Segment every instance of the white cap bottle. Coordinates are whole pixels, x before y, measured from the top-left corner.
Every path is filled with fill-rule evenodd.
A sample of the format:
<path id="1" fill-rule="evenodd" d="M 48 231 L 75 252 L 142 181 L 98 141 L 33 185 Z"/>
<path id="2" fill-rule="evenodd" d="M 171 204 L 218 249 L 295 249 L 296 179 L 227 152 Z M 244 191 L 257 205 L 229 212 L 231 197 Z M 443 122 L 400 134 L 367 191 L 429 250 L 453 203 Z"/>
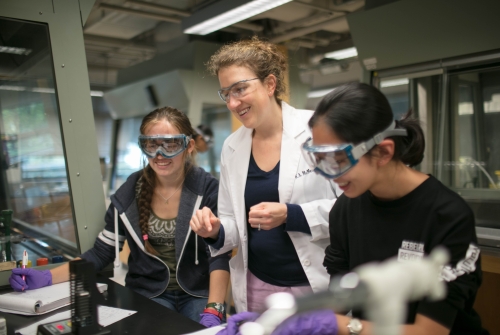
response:
<path id="1" fill-rule="evenodd" d="M 7 335 L 7 326 L 5 318 L 1 317 L 0 318 L 0 335 Z"/>

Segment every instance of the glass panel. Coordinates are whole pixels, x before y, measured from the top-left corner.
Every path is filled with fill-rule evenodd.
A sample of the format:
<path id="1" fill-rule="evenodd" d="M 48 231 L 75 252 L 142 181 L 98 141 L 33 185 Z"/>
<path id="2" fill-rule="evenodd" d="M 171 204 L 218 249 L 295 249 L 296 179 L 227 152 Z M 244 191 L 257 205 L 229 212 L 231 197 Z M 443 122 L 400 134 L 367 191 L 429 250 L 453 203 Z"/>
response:
<path id="1" fill-rule="evenodd" d="M 500 228 L 500 132 L 498 132 L 500 125 L 500 70 L 491 69 L 472 72 L 450 76 L 450 118 L 451 130 L 450 159 L 447 170 L 450 175 L 451 187 L 456 189 L 472 207 L 475 213 L 478 226 L 490 228 Z"/>
<path id="2" fill-rule="evenodd" d="M 118 132 L 118 141 L 116 149 L 116 166 L 114 174 L 113 184 L 111 188 L 111 193 L 113 193 L 125 182 L 129 175 L 138 170 L 146 163 L 145 157 L 142 154 L 138 144 L 138 137 L 140 134 L 140 126 L 142 121 L 142 117 L 124 119 L 120 121 Z"/>
<path id="3" fill-rule="evenodd" d="M 438 118 L 439 114 L 439 93 L 442 85 L 441 76 L 437 75 L 433 76 L 417 78 L 412 80 L 415 89 L 413 90 L 411 99 L 414 116 L 418 116 L 421 126 L 423 130 L 426 144 L 422 162 L 419 166 L 420 171 L 427 174 L 433 174 L 437 177 L 435 154 L 438 150 L 437 143 L 440 137 L 438 128 L 439 122 Z"/>
<path id="4" fill-rule="evenodd" d="M 394 119 L 399 120 L 412 108 L 413 113 L 412 115 L 420 120 L 424 133 L 426 144 L 423 161 L 414 169 L 427 173 L 433 173 L 434 167 L 434 149 L 432 143 L 435 136 L 433 127 L 437 124 L 436 120 L 438 108 L 438 93 L 440 82 L 440 76 L 432 76 L 418 77 L 411 79 L 405 77 L 396 79 L 380 79 L 380 91 L 386 96 L 393 111 Z"/>
<path id="5" fill-rule="evenodd" d="M 382 93 L 386 96 L 392 108 L 395 120 L 399 120 L 402 116 L 408 112 L 410 106 L 409 79 L 407 78 L 401 78 L 397 79 L 382 79 L 380 83 L 380 89 Z"/>
<path id="6" fill-rule="evenodd" d="M 11 231 L 17 241 L 9 246 L 6 242 L 1 245 L 2 251 L 12 251 L 12 260 L 20 260 L 24 248 L 28 251 L 31 262 L 35 265 L 38 258 L 48 258 L 49 264 L 54 256 L 73 257 L 78 254 L 74 221 L 68 183 L 57 101 L 52 57 L 47 26 L 43 24 L 0 18 L 0 127 L 2 143 L 1 159 L 2 163 L 0 197 L 0 206 L 2 210 L 11 209 L 13 214 Z M 3 227 L 4 234 L 7 227 Z"/>
<path id="7" fill-rule="evenodd" d="M 220 160 L 222 148 L 225 140 L 231 133 L 231 115 L 226 106 L 217 106 L 215 107 L 205 107 L 203 110 L 203 120 L 204 124 L 210 127 L 214 134 L 214 144 L 207 152 L 198 154 L 196 163 L 206 171 L 211 173 L 214 177 L 219 178 L 220 174 Z"/>

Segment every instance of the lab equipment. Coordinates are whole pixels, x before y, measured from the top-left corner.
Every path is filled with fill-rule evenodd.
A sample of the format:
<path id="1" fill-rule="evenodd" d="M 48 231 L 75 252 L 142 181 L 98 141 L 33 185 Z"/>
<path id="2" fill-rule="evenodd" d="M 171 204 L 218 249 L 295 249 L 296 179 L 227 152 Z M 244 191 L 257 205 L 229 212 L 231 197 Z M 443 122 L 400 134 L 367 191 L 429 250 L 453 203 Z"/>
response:
<path id="1" fill-rule="evenodd" d="M 430 255 L 419 260 L 400 262 L 395 257 L 380 263 L 370 263 L 360 266 L 349 273 L 332 279 L 329 290 L 297 298 L 287 293 L 277 293 L 268 297 L 266 301 L 268 309 L 254 322 L 248 322 L 242 325 L 240 329 L 242 335 L 262 335 L 271 334 L 273 330 L 285 320 L 293 315 L 309 311 L 328 308 L 337 311 L 344 311 L 356 308 L 363 308 L 369 320 L 373 322 L 373 333 L 377 335 L 399 335 L 406 313 L 406 306 L 407 302 L 421 299 L 425 297 L 436 300 L 443 299 L 446 295 L 446 287 L 444 282 L 438 279 L 443 267 L 449 260 L 448 252 L 442 248 L 435 248 Z"/>

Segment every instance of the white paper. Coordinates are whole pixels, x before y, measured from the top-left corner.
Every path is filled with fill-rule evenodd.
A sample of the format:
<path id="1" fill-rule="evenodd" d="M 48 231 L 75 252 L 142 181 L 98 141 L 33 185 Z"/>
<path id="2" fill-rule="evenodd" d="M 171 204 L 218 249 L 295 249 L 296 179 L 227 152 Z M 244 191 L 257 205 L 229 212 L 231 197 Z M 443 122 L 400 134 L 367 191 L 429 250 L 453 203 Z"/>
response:
<path id="1" fill-rule="evenodd" d="M 120 320 L 138 312 L 137 311 L 121 309 L 106 306 L 102 306 L 98 305 L 99 324 L 104 327 L 105 327 Z"/>
<path id="2" fill-rule="evenodd" d="M 204 329 L 199 331 L 186 334 L 183 335 L 195 335 L 193 334 L 200 335 L 214 335 L 218 333 L 220 331 L 225 328 L 227 324 L 221 324 L 223 325 L 216 326 L 209 328 Z"/>
<path id="3" fill-rule="evenodd" d="M 137 312 L 135 311 L 127 310 L 98 305 L 98 310 L 99 324 L 104 327 L 105 327 Z M 15 331 L 17 333 L 24 335 L 37 335 L 38 325 L 62 320 L 71 319 L 71 310 L 67 311 L 61 312 L 23 328 Z"/>

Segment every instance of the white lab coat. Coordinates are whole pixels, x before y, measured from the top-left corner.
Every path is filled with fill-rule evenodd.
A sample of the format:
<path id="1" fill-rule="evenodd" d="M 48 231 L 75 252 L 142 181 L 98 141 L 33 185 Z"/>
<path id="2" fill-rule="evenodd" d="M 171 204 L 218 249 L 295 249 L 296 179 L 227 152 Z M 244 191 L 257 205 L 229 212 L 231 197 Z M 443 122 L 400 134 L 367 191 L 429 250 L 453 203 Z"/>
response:
<path id="1" fill-rule="evenodd" d="M 283 122 L 283 131 L 281 148 L 279 182 L 279 195 L 280 203 L 300 204 L 310 227 L 311 235 L 300 232 L 289 232 L 290 236 L 313 291 L 317 292 L 328 288 L 329 276 L 322 264 L 324 259 L 324 252 L 329 243 L 328 215 L 336 199 L 332 187 L 325 178 L 313 172 L 304 160 L 301 151 L 301 145 L 312 135 L 307 123 L 312 115 L 312 111 L 306 110 L 298 110 L 283 102 L 282 106 Z M 232 290 L 236 311 L 241 312 L 247 310 L 247 283 L 248 257 L 247 224 L 244 197 L 245 188 L 251 151 L 253 129 L 242 127 L 226 139 L 221 153 L 221 167 L 218 206 L 218 214 L 225 231 L 225 245 L 220 249 L 210 248 L 213 256 L 238 248 L 238 253 L 230 261 L 230 266 Z M 340 195 L 341 191 L 336 189 L 336 194 Z"/>

